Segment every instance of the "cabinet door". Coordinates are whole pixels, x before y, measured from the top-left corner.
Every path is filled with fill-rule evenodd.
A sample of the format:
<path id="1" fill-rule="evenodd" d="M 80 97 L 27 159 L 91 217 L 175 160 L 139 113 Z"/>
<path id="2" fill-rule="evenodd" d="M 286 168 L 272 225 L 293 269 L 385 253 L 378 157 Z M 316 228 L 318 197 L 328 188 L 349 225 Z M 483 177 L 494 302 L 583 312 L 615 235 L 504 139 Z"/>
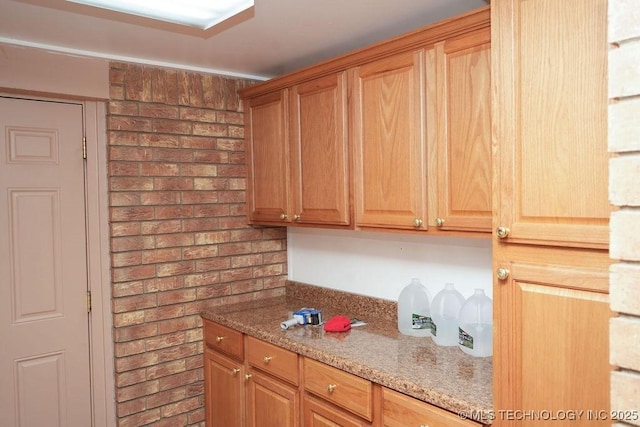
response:
<path id="1" fill-rule="evenodd" d="M 303 404 L 303 427 L 361 427 L 372 426 L 370 423 L 337 408 L 322 400 L 309 396 L 305 396 Z"/>
<path id="2" fill-rule="evenodd" d="M 457 415 L 420 401 L 413 398 L 385 388 L 383 388 L 383 396 L 382 427 L 389 427 L 423 426 L 436 427 L 480 427 L 480 424 L 470 420 L 466 420 Z"/>
<path id="3" fill-rule="evenodd" d="M 608 248 L 608 220 L 610 212 L 608 199 L 607 108 L 607 0 L 497 0 L 492 2 L 492 44 L 493 126 L 496 144 L 494 166 L 498 171 L 495 182 L 495 204 L 497 212 L 497 226 L 504 227 L 498 235 L 508 235 L 507 240 L 534 244 L 600 248 Z"/>
<path id="4" fill-rule="evenodd" d="M 294 198 L 293 209 L 294 215 L 293 220 L 299 223 L 346 225 L 350 224 L 348 156 L 346 116 L 347 112 L 346 83 L 346 73 L 339 73 L 294 86 L 291 93 L 291 159 L 293 194 Z"/>
<path id="5" fill-rule="evenodd" d="M 410 52 L 379 60 L 352 70 L 353 110 L 353 136 L 355 172 L 356 224 L 365 227 L 383 227 L 426 230 L 426 192 L 425 141 L 423 125 L 424 102 L 424 51 Z"/>
<path id="6" fill-rule="evenodd" d="M 247 165 L 247 205 L 249 220 L 253 222 L 289 222 L 289 207 L 290 203 L 289 186 L 289 157 L 287 100 L 288 90 L 280 91 L 251 99 L 246 109 L 245 116 L 245 121 Z"/>
<path id="7" fill-rule="evenodd" d="M 243 368 L 240 363 L 227 358 L 205 347 L 204 356 L 205 393 L 205 410 L 206 426 L 211 427 L 245 427 L 244 418 L 244 385 Z"/>
<path id="8" fill-rule="evenodd" d="M 611 424 L 610 420 L 597 421 L 589 416 L 600 410 L 609 413 L 610 401 L 610 368 L 608 354 L 609 343 L 608 332 L 610 312 L 607 294 L 586 289 L 607 289 L 608 270 L 554 265 L 550 263 L 537 265 L 520 262 L 507 263 L 510 273 L 509 278 L 494 286 L 495 309 L 494 342 L 494 406 L 496 410 L 496 422 L 520 426 L 587 424 L 597 426 Z M 584 411 L 578 420 L 552 421 L 542 422 L 532 417 L 559 416 L 565 411 Z M 531 417 L 512 417 L 504 410 L 518 411 Z"/>
<path id="9" fill-rule="evenodd" d="M 435 225 L 444 230 L 491 231 L 492 205 L 491 185 L 492 181 L 491 121 L 490 62 L 490 28 L 437 44 L 435 48 L 437 84 L 437 152 L 438 174 L 437 186 L 438 200 Z"/>
<path id="10" fill-rule="evenodd" d="M 248 427 L 296 427 L 300 425 L 300 409 L 299 393 L 298 389 L 271 377 L 257 370 L 251 369 L 250 376 L 247 380 L 247 407 Z"/>

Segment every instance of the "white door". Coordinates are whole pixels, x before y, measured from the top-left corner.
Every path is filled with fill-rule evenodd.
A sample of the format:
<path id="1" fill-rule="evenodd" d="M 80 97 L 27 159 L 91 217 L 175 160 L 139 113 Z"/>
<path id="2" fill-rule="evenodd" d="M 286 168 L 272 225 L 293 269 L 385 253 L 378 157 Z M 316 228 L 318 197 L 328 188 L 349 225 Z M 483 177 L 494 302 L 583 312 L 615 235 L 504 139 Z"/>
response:
<path id="1" fill-rule="evenodd" d="M 38 101 L 0 97 L 0 425 L 6 427 L 91 427 L 91 397 L 89 359 L 89 323 L 86 298 L 87 284 L 84 163 L 82 152 L 83 112 L 81 104 Z"/>

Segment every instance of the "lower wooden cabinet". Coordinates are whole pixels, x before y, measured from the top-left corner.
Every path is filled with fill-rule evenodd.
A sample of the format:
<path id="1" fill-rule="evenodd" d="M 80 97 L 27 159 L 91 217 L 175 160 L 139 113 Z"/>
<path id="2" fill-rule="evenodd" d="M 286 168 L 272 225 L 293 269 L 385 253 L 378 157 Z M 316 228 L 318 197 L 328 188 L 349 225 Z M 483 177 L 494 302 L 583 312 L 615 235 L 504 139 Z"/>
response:
<path id="1" fill-rule="evenodd" d="M 383 397 L 382 420 L 382 427 L 407 427 L 411 426 L 420 427 L 479 427 L 482 425 L 473 421 L 464 419 L 452 413 L 391 390 L 384 388 L 382 392 Z"/>
<path id="2" fill-rule="evenodd" d="M 457 415 L 402 394 L 385 388 L 380 385 L 309 358 L 303 357 L 288 350 L 241 333 L 204 319 L 204 342 L 205 410 L 207 427 L 443 427 L 480 427 L 476 422 L 461 419 Z"/>
<path id="3" fill-rule="evenodd" d="M 364 427 L 374 425 L 369 422 L 353 415 L 344 410 L 341 410 L 323 400 L 314 397 L 309 395 L 305 395 L 303 405 L 303 425 L 306 427 Z"/>

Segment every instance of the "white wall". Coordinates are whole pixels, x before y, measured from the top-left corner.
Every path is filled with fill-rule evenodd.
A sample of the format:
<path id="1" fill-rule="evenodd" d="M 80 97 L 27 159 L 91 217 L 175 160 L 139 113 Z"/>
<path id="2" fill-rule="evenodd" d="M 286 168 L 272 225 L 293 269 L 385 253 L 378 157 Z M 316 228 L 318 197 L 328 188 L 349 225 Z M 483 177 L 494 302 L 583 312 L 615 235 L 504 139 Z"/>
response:
<path id="1" fill-rule="evenodd" d="M 396 301 L 402 288 L 407 285 L 412 277 L 420 278 L 433 297 L 447 282 L 454 283 L 457 289 L 466 297 L 470 297 L 475 288 L 482 288 L 488 296 L 492 298 L 492 255 L 490 239 L 421 236 L 410 234 L 317 229 L 288 227 L 288 267 L 289 279 L 296 281 L 373 297 Z"/>

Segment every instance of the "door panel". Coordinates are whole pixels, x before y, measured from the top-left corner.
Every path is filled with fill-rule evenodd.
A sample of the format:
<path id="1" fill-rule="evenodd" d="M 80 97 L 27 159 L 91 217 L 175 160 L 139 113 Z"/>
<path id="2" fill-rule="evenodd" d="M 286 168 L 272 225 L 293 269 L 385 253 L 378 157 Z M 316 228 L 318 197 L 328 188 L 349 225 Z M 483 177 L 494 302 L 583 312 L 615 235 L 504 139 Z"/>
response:
<path id="1" fill-rule="evenodd" d="M 8 380 L 0 390 L 0 425 L 9 427 L 70 426 L 85 427 L 91 425 L 88 317 L 86 301 L 87 287 L 84 164 L 82 156 L 83 118 L 82 105 L 7 98 L 0 98 L 0 235 L 0 340 L 7 345 L 0 355 L 0 378 Z"/>

